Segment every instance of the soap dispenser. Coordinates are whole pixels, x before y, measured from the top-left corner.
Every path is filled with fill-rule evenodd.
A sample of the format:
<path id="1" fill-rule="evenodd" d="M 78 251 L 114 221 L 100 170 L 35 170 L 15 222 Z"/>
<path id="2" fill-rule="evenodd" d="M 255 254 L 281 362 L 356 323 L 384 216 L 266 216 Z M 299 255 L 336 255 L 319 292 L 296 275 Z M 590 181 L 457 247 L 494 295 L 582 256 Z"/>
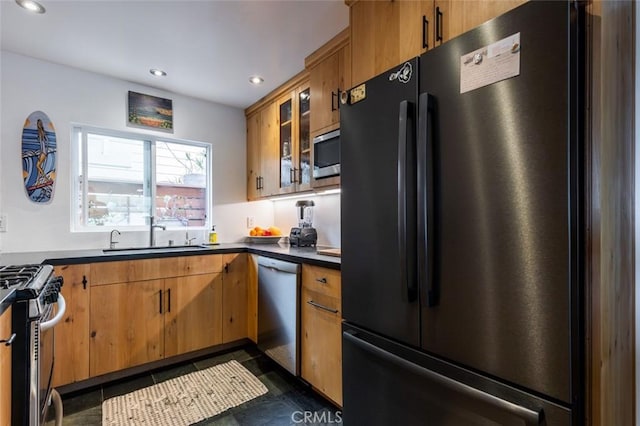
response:
<path id="1" fill-rule="evenodd" d="M 209 243 L 212 244 L 218 244 L 218 240 L 217 233 L 215 230 L 215 225 L 213 225 L 211 230 L 209 234 Z"/>

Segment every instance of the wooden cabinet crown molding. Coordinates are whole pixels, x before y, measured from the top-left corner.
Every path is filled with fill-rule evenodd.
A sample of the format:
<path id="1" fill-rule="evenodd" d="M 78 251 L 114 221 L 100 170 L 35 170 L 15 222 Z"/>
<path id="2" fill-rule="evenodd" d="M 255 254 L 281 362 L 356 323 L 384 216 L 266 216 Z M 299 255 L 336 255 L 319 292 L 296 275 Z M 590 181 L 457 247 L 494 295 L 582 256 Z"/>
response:
<path id="1" fill-rule="evenodd" d="M 294 90 L 305 82 L 309 77 L 309 73 L 307 69 L 304 69 L 293 77 L 263 97 L 247 108 L 245 110 L 245 116 L 248 117 L 266 105 L 273 102 L 287 92 Z"/>
<path id="2" fill-rule="evenodd" d="M 349 43 L 350 39 L 350 28 L 347 27 L 318 49 L 305 58 L 305 68 L 310 69 L 329 56 L 334 53 L 337 52 Z"/>

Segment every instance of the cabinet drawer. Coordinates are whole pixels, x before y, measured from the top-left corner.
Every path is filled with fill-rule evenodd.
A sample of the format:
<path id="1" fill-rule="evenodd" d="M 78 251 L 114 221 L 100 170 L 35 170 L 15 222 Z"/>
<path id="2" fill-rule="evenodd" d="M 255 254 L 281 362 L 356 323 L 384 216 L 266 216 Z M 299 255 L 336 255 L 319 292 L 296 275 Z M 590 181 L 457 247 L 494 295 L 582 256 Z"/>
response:
<path id="1" fill-rule="evenodd" d="M 341 276 L 340 271 L 321 267 L 303 264 L 302 269 L 302 282 L 304 287 L 310 290 L 336 298 L 341 298 Z"/>
<path id="2" fill-rule="evenodd" d="M 342 314 L 341 309 L 341 302 L 340 298 L 330 296 L 319 292 L 311 291 L 305 288 L 302 293 L 302 302 L 303 306 L 301 308 L 303 312 L 306 310 L 317 312 L 317 314 L 323 317 L 327 320 L 335 323 L 339 325 L 341 321 Z"/>
<path id="3" fill-rule="evenodd" d="M 222 272 L 222 255 L 202 255 L 200 256 L 190 256 L 163 258 L 156 258 L 137 260 L 93 263 L 91 267 L 91 286 L 116 283 L 148 280 L 189 275 Z"/>

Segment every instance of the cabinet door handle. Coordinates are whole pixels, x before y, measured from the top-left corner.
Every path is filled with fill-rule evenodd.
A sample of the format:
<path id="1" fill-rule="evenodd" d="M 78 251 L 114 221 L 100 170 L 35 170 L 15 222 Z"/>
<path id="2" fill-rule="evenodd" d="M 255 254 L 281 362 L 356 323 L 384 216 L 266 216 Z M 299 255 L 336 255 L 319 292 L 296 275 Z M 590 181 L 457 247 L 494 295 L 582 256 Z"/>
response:
<path id="1" fill-rule="evenodd" d="M 316 281 L 321 283 L 325 284 L 327 283 L 327 279 L 324 277 L 320 278 L 316 278 Z"/>
<path id="2" fill-rule="evenodd" d="M 339 106 L 339 101 L 340 91 L 341 90 L 337 89 L 337 92 L 332 91 L 331 94 L 332 98 L 331 99 L 331 111 L 335 111 L 339 110 L 340 104 Z M 334 108 L 334 98 L 335 98 L 337 107 L 336 105 Z"/>
<path id="3" fill-rule="evenodd" d="M 428 43 L 428 25 L 429 23 L 427 18 L 426 15 L 423 15 L 422 30 L 422 47 L 423 49 L 427 49 L 429 48 Z"/>
<path id="4" fill-rule="evenodd" d="M 326 311 L 335 314 L 339 312 L 338 310 L 327 307 L 323 305 L 317 303 L 312 300 L 307 301 L 308 304 L 315 307 Z"/>
<path id="5" fill-rule="evenodd" d="M 225 273 L 229 273 L 229 263 L 225 263 L 224 268 Z"/>
<path id="6" fill-rule="evenodd" d="M 161 289 L 159 292 L 159 313 L 162 314 L 163 312 L 163 294 L 162 296 L 163 291 Z"/>
<path id="7" fill-rule="evenodd" d="M 86 291 L 87 285 L 87 280 L 85 275 L 83 275 L 82 283 L 83 285 L 83 289 L 85 289 Z"/>
<path id="8" fill-rule="evenodd" d="M 257 188 L 261 190 L 264 189 L 264 179 L 261 175 L 259 178 L 260 180 L 259 179 L 260 184 L 259 182 L 259 188 Z"/>
<path id="9" fill-rule="evenodd" d="M 255 181 L 255 189 L 257 190 L 261 189 L 259 187 L 259 176 L 256 176 Z"/>
<path id="10" fill-rule="evenodd" d="M 0 343 L 4 343 L 5 346 L 11 346 L 11 345 L 14 341 L 16 337 L 16 333 L 12 333 L 10 337 L 7 339 L 0 340 Z"/>
<path id="11" fill-rule="evenodd" d="M 170 312 L 171 310 L 171 289 L 168 289 L 167 291 L 168 299 L 167 308 L 167 312 Z"/>
<path id="12" fill-rule="evenodd" d="M 436 29 L 435 33 L 436 37 L 436 41 L 438 41 L 442 42 L 443 40 L 442 32 L 443 28 L 443 20 L 442 22 L 443 14 L 438 6 L 437 8 L 436 6 Z"/>

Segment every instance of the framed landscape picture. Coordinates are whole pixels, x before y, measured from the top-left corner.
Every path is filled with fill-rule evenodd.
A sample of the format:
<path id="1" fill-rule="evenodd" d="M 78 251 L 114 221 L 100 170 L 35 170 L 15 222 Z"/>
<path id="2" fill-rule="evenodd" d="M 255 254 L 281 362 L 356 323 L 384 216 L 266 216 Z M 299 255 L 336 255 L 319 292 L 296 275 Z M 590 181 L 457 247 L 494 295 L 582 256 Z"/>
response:
<path id="1" fill-rule="evenodd" d="M 152 128 L 158 130 L 163 130 L 173 132 L 173 117 L 172 100 L 138 93 L 130 91 L 128 93 L 128 124 L 132 126 L 139 127 Z"/>

